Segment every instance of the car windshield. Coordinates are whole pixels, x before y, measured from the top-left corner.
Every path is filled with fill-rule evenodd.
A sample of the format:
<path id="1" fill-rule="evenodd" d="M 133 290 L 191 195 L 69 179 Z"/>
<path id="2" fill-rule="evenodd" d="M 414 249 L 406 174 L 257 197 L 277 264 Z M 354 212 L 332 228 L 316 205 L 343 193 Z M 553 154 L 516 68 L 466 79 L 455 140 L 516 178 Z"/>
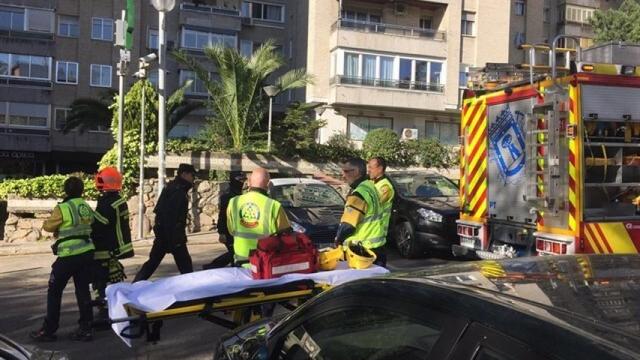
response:
<path id="1" fill-rule="evenodd" d="M 459 195 L 459 191 L 455 184 L 450 180 L 442 176 L 438 175 L 403 174 L 402 174 L 392 175 L 391 176 L 397 187 L 396 191 L 407 197 L 418 197 L 422 198 L 439 197 L 451 197 Z"/>
<path id="2" fill-rule="evenodd" d="M 330 186 L 325 184 L 309 183 L 303 183 L 301 184 L 291 184 L 275 186 L 271 187 L 270 192 L 272 198 L 279 201 L 285 207 L 310 208 L 313 207 L 339 207 L 344 206 L 344 200 L 337 191 Z"/>

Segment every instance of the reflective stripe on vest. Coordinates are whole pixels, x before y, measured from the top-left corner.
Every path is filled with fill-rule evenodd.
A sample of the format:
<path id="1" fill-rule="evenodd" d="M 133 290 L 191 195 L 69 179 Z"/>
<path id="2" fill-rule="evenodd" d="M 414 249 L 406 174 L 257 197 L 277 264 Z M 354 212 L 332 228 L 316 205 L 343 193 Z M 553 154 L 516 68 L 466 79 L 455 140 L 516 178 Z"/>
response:
<path id="1" fill-rule="evenodd" d="M 354 233 L 344 241 L 346 246 L 351 242 L 359 242 L 365 247 L 371 249 L 379 247 L 385 244 L 386 240 L 386 235 L 383 228 L 382 221 L 383 221 L 381 212 L 380 201 L 377 189 L 371 180 L 365 180 L 359 184 L 353 192 L 358 194 L 363 198 L 367 205 L 366 213 L 362 221 L 359 222 Z"/>
<path id="2" fill-rule="evenodd" d="M 395 197 L 395 191 L 389 179 L 385 177 L 377 182 L 375 182 L 375 186 L 381 199 L 382 192 L 381 191 L 384 186 L 388 186 L 390 192 L 390 196 L 383 204 L 382 199 L 381 201 L 381 211 L 382 225 L 384 230 L 385 236 L 388 232 L 394 197 Z"/>
<path id="3" fill-rule="evenodd" d="M 58 230 L 57 253 L 59 257 L 78 255 L 95 249 L 90 239 L 91 229 L 91 225 L 94 219 L 94 212 L 86 202 L 80 198 L 74 198 L 60 204 L 58 206 L 62 214 L 62 223 Z"/>
<path id="4" fill-rule="evenodd" d="M 265 195 L 255 191 L 247 192 L 249 193 L 234 197 L 231 201 L 229 206 L 230 212 L 230 225 L 232 225 L 230 231 L 234 238 L 234 257 L 236 261 L 247 261 L 250 251 L 257 248 L 257 239 L 268 236 L 277 232 L 275 217 L 277 216 L 280 208 L 280 204 Z"/>

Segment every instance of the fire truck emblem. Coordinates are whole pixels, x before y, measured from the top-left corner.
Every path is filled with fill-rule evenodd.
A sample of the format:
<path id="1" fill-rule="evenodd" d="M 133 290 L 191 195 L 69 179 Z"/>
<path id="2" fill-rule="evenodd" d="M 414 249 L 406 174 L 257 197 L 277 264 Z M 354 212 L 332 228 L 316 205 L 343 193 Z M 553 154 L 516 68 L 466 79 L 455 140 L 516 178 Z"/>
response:
<path id="1" fill-rule="evenodd" d="M 507 105 L 498 115 L 495 122 L 489 127 L 489 139 L 492 152 L 493 158 L 497 165 L 501 175 L 505 181 L 521 172 L 525 164 L 525 142 L 521 124 L 525 114 L 518 111 L 514 114 Z"/>
<path id="2" fill-rule="evenodd" d="M 247 228 L 254 228 L 258 225 L 260 217 L 260 212 L 258 206 L 255 204 L 250 202 L 245 204 L 241 207 L 239 212 L 240 214 L 240 221 L 243 226 Z"/>

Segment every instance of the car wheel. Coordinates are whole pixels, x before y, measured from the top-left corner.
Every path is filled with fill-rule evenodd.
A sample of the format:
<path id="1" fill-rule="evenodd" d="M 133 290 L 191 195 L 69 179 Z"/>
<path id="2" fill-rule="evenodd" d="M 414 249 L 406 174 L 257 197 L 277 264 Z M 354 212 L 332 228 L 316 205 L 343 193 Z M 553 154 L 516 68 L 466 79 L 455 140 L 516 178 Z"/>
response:
<path id="1" fill-rule="evenodd" d="M 396 231 L 396 237 L 395 235 L 397 249 L 401 256 L 408 258 L 414 258 L 420 255 L 420 250 L 415 238 L 415 235 L 413 227 L 410 222 L 402 222 L 397 224 L 395 229 Z"/>

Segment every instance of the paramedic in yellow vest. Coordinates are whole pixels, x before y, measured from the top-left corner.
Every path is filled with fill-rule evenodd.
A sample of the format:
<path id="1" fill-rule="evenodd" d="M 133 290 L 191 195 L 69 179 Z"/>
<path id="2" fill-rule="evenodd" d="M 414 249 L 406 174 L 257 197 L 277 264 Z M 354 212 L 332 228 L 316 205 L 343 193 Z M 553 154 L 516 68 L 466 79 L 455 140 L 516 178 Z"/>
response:
<path id="1" fill-rule="evenodd" d="M 381 157 L 373 157 L 368 161 L 367 168 L 369 177 L 374 183 L 379 195 L 381 206 L 383 231 L 387 239 L 389 236 L 389 225 L 395 196 L 395 192 L 392 184 L 386 175 L 386 161 Z"/>
<path id="2" fill-rule="evenodd" d="M 347 245 L 352 242 L 359 243 L 376 253 L 377 258 L 375 264 L 386 267 L 386 255 L 384 247 L 386 241 L 384 232 L 379 195 L 374 183 L 367 177 L 366 162 L 358 158 L 353 158 L 342 162 L 341 167 L 344 180 L 350 185 L 351 191 L 347 197 L 344 210 L 335 240 L 337 245 Z"/>
<path id="3" fill-rule="evenodd" d="M 269 173 L 263 168 L 258 168 L 252 172 L 248 180 L 249 190 L 244 194 L 232 198 L 227 209 L 227 222 L 229 233 L 234 237 L 234 261 L 236 266 L 246 266 L 251 250 L 257 249 L 257 239 L 291 229 L 289 221 L 280 203 L 276 200 L 269 198 L 268 193 Z"/>
<path id="4" fill-rule="evenodd" d="M 91 326 L 93 318 L 89 288 L 90 277 L 94 256 L 94 246 L 90 238 L 92 224 L 94 220 L 94 212 L 91 208 L 82 198 L 84 187 L 82 180 L 76 177 L 70 177 L 64 182 L 65 199 L 55 207 L 50 217 L 44 222 L 43 230 L 54 233 L 56 240 L 52 247 L 53 253 L 57 256 L 57 260 L 53 263 L 48 285 L 47 302 L 47 310 L 43 325 L 39 330 L 30 333 L 31 338 L 39 342 L 56 341 L 55 333 L 59 327 L 60 309 L 63 291 L 69 280 L 73 277 L 76 298 L 80 312 L 79 327 L 76 331 L 70 334 L 70 339 L 78 341 L 91 341 L 93 337 Z"/>

